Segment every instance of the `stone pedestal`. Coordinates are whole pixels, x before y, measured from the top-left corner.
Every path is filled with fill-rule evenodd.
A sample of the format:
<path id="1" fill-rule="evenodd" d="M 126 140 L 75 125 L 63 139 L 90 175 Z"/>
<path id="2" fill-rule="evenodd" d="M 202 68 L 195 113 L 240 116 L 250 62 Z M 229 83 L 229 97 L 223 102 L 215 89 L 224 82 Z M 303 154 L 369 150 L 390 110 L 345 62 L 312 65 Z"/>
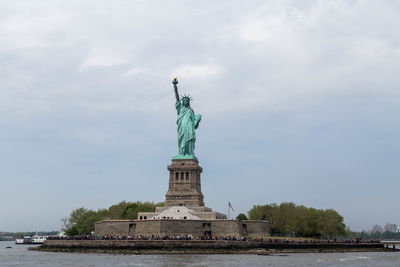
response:
<path id="1" fill-rule="evenodd" d="M 172 164 L 168 166 L 169 174 L 169 187 L 166 195 L 166 199 L 163 207 L 156 207 L 156 212 L 138 212 L 138 220 L 165 219 L 179 219 L 181 218 L 190 220 L 190 218 L 195 217 L 204 220 L 226 219 L 226 215 L 221 213 L 215 212 L 210 208 L 204 206 L 204 197 L 201 191 L 201 175 L 202 169 L 199 165 L 197 159 L 180 159 L 172 158 Z M 184 208 L 180 209 L 179 207 L 189 208 L 187 212 L 191 215 L 183 215 Z M 183 213 L 180 215 L 177 213 Z"/>
<path id="2" fill-rule="evenodd" d="M 204 197 L 201 191 L 201 184 L 200 175 L 203 169 L 198 165 L 198 161 L 195 159 L 173 159 L 172 164 L 168 166 L 169 173 L 169 187 L 168 191 L 166 195 L 165 207 L 179 206 L 194 207 L 204 207 Z"/>

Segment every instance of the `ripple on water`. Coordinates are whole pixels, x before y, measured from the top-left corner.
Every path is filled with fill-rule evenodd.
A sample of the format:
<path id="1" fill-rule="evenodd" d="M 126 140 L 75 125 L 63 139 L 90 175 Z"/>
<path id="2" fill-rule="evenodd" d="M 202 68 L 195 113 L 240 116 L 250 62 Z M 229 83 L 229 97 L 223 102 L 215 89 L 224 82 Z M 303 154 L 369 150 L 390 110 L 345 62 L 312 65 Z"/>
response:
<path id="1" fill-rule="evenodd" d="M 383 266 L 400 266 L 400 253 L 396 252 L 334 253 L 308 253 L 288 254 L 284 257 L 278 256 L 252 255 L 127 255 L 72 253 L 61 253 L 30 251 L 28 249 L 29 245 L 16 245 L 12 242 L 5 241 L 0 243 L 0 266 L 71 266 L 75 267 L 86 266 L 205 266 L 209 265 L 228 266 L 316 266 L 364 266 L 368 267 Z M 11 249 L 6 249 L 7 246 L 11 246 Z"/>

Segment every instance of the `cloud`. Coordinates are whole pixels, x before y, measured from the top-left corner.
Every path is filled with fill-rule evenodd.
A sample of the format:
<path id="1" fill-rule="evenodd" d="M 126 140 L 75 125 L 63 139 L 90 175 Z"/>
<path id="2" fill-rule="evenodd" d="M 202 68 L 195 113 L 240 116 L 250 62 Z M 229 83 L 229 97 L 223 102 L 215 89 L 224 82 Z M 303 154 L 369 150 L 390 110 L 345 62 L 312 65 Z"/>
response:
<path id="1" fill-rule="evenodd" d="M 60 11 L 38 15 L 23 16 L 19 15 L 10 16 L 2 19 L 0 23 L 0 31 L 2 34 L 1 38 L 2 42 L 0 49 L 4 51 L 22 50 L 29 50 L 41 48 L 48 48 L 52 43 L 52 35 L 56 35 L 60 29 L 64 27 L 68 20 L 67 14 Z"/>
<path id="2" fill-rule="evenodd" d="M 91 49 L 91 50 L 82 63 L 81 68 L 98 67 L 106 67 L 122 65 L 122 64 L 130 62 L 132 59 L 130 55 L 129 51 L 123 51 L 118 45 L 113 47 L 95 47 Z"/>
<path id="3" fill-rule="evenodd" d="M 181 76 L 186 78 L 187 79 L 203 79 L 213 75 L 216 75 L 221 74 L 222 71 L 221 68 L 214 64 L 184 64 L 186 65 L 177 66 L 172 72 L 170 76 L 171 77 Z"/>
<path id="4" fill-rule="evenodd" d="M 231 1 L 211 2 L 91 1 L 50 2 L 46 1 L 1 1 L 0 9 L 0 110 L 2 177 L 12 177 L 4 181 L 7 188 L 21 188 L 21 194 L 26 195 L 36 189 L 51 191 L 54 185 L 64 190 L 57 195 L 48 194 L 45 200 L 32 200 L 31 217 L 50 207 L 43 203 L 59 202 L 60 210 L 45 217 L 51 227 L 58 227 L 60 218 L 65 217 L 72 209 L 82 205 L 98 209 L 122 200 L 162 200 L 166 187 L 165 166 L 176 151 L 174 96 L 171 78 L 178 76 L 180 94 L 189 93 L 194 99 L 192 109 L 204 116 L 198 132 L 197 151 L 205 171 L 202 185 L 214 208 L 224 210 L 224 201 L 234 195 L 244 213 L 255 203 L 293 201 L 323 208 L 335 208 L 346 214 L 346 221 L 357 230 L 378 223 L 372 212 L 362 211 L 355 217 L 346 203 L 357 203 L 376 188 L 378 181 L 387 186 L 388 194 L 399 185 L 395 177 L 398 128 L 400 49 L 398 4 L 394 2 L 340 1 L 283 1 L 249 2 Z M 11 230 L 27 230 L 31 227 L 40 227 L 43 214 L 37 218 L 34 226 L 25 221 L 23 217 L 3 216 L 0 225 Z M 390 212 L 391 206 L 378 201 L 373 208 L 381 208 L 386 220 L 390 222 L 400 219 Z M 0 199 L 3 204 L 15 195 L 6 192 Z M 158 188 L 140 191 L 135 189 L 147 187 L 149 182 Z M 213 188 L 223 188 L 232 183 L 231 189 L 216 192 Z M 72 201 L 69 192 L 76 190 L 80 193 Z M 393 190 L 391 204 L 400 201 Z M 19 201 L 16 208 L 24 209 L 26 201 Z M 345 196 L 342 200 L 333 197 L 342 191 Z M 243 189 L 243 180 L 254 181 Z M 5 214 L 7 208 L 0 205 L 0 213 Z M 326 195 L 327 187 L 332 188 L 332 195 Z M 274 188 L 286 188 L 283 194 Z"/>

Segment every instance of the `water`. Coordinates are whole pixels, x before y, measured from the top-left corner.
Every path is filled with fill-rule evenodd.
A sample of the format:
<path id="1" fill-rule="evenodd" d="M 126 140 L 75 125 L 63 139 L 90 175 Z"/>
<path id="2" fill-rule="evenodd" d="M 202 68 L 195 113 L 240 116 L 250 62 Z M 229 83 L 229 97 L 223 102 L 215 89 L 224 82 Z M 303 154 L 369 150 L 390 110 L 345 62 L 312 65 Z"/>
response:
<path id="1" fill-rule="evenodd" d="M 72 266 L 76 267 L 83 266 L 210 266 L 277 266 L 364 266 L 368 267 L 383 266 L 400 266 L 400 252 L 331 253 L 308 253 L 282 254 L 274 256 L 246 255 L 124 255 L 102 254 L 78 253 L 63 253 L 28 251 L 29 245 L 15 245 L 13 241 L 0 242 L 0 266 Z M 11 246 L 11 249 L 6 249 L 7 246 Z"/>

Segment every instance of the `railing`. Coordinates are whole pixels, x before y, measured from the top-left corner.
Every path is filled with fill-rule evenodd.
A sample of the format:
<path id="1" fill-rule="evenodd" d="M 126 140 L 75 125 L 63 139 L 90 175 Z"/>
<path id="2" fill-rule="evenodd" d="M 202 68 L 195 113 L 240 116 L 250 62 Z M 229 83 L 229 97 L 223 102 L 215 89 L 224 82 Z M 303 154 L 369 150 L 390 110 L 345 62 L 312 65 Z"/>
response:
<path id="1" fill-rule="evenodd" d="M 400 240 L 384 240 L 380 242 L 385 245 L 386 248 L 389 248 L 396 249 L 396 245 L 398 245 L 399 250 L 400 248 Z"/>

